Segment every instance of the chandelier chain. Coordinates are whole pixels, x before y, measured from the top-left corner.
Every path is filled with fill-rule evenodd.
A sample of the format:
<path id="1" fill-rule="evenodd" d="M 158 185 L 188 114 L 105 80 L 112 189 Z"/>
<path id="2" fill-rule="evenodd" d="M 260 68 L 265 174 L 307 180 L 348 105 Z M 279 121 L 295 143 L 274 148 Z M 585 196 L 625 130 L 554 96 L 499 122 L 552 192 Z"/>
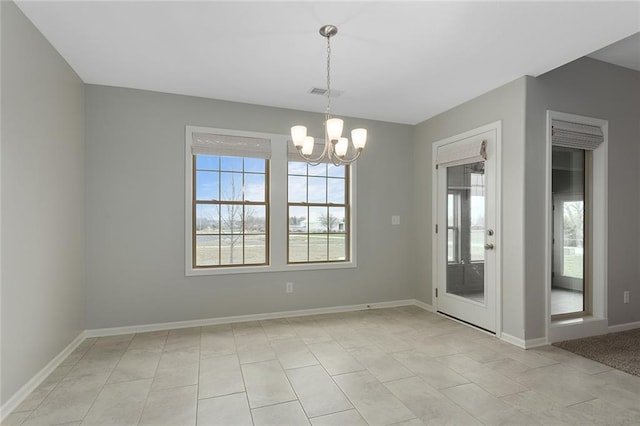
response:
<path id="1" fill-rule="evenodd" d="M 331 59 L 331 53 L 330 36 L 327 36 L 327 92 L 327 105 L 326 114 L 328 119 L 330 115 L 331 99 L 330 73 L 331 69 L 330 63 Z"/>

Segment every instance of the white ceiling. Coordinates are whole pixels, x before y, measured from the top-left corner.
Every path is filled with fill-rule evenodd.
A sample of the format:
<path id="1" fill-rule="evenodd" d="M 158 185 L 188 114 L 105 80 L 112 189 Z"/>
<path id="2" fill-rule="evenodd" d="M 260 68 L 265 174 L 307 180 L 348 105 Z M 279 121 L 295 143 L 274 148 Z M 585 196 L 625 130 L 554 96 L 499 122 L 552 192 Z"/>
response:
<path id="1" fill-rule="evenodd" d="M 337 25 L 340 33 L 332 39 L 332 88 L 345 92 L 332 103 L 333 114 L 414 124 L 524 75 L 539 75 L 640 31 L 640 2 L 397 2 L 313 2 L 245 2 L 177 2 L 19 1 L 18 5 L 86 83 L 135 88 L 319 112 L 324 112 L 324 98 L 307 92 L 313 87 L 325 87 L 325 41 L 317 32 L 324 23 Z"/>

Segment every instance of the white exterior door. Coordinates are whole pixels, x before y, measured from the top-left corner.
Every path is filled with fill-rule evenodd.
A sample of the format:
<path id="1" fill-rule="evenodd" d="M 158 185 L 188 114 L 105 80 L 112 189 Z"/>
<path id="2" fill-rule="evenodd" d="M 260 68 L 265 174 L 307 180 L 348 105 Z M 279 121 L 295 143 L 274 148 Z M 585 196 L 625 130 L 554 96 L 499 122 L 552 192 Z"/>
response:
<path id="1" fill-rule="evenodd" d="M 496 305 L 497 270 L 499 247 L 498 240 L 497 201 L 497 145 L 498 129 L 483 128 L 437 143 L 434 147 L 434 160 L 437 166 L 435 173 L 435 205 L 436 231 L 434 260 L 436 264 L 436 307 L 437 311 L 495 333 L 497 320 Z"/>

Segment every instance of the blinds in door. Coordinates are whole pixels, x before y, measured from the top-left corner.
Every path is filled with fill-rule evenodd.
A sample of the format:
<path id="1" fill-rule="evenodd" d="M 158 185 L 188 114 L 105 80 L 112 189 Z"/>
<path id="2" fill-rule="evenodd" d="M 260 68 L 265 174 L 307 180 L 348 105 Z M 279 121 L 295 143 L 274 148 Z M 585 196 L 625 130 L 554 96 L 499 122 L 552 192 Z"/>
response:
<path id="1" fill-rule="evenodd" d="M 577 123 L 560 120 L 552 120 L 552 145 L 585 150 L 595 150 L 604 140 L 604 135 L 602 129 L 598 126 Z"/>
<path id="2" fill-rule="evenodd" d="M 486 140 L 474 139 L 470 139 L 466 141 L 458 142 L 452 144 L 444 145 L 438 148 L 437 153 L 436 165 L 439 167 L 445 165 L 448 167 L 464 164 L 484 161 L 487 159 L 486 148 Z"/>

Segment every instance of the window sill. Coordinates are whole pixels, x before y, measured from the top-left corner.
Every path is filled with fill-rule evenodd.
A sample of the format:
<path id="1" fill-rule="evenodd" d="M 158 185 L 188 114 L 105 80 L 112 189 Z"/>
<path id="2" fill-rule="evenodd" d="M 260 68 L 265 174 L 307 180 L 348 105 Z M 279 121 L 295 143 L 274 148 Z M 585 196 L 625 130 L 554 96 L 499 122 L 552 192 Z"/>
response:
<path id="1" fill-rule="evenodd" d="M 227 267 L 204 269 L 199 269 L 187 268 L 185 276 L 203 276 L 230 275 L 260 273 L 291 272 L 321 270 L 329 270 L 352 269 L 357 267 L 356 262 L 345 262 L 343 263 L 322 263 L 296 264 L 280 266 L 267 265 L 235 267 Z"/>
<path id="2" fill-rule="evenodd" d="M 608 327 L 608 319 L 590 315 L 586 315 L 582 317 L 552 321 L 549 323 L 548 334 L 548 342 L 555 342 L 565 340 L 569 340 L 603 334 L 607 333 Z"/>

